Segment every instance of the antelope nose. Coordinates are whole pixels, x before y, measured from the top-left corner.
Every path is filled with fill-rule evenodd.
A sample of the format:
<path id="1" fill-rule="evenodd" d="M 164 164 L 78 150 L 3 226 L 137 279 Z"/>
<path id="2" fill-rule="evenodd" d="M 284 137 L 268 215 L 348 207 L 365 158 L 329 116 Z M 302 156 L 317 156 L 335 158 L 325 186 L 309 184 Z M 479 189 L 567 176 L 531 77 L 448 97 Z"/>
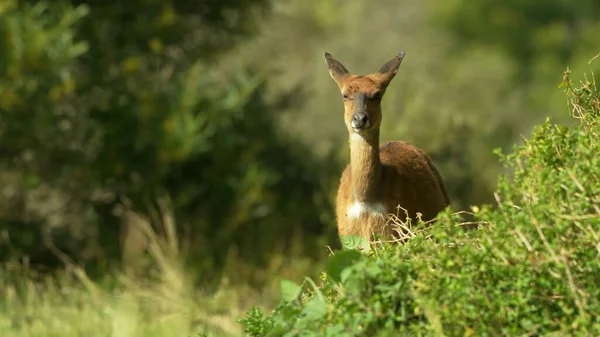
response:
<path id="1" fill-rule="evenodd" d="M 360 113 L 355 113 L 352 119 L 351 126 L 355 129 L 362 129 L 367 128 L 370 126 L 369 119 L 367 114 L 362 112 L 358 112 Z"/>

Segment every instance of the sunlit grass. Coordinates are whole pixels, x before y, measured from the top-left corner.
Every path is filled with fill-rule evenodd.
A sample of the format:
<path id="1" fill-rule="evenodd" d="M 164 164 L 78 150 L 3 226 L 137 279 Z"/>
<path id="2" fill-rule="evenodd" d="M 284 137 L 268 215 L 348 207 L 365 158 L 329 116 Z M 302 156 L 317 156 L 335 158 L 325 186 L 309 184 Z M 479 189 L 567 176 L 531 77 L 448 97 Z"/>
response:
<path id="1" fill-rule="evenodd" d="M 293 279 L 307 273 L 316 266 L 300 258 L 290 261 L 291 257 L 274 255 L 271 264 L 263 270 L 250 270 L 233 256 L 224 268 L 228 271 L 218 287 L 212 286 L 210 292 L 199 286 L 182 266 L 183 259 L 177 250 L 177 240 L 173 234 L 175 224 L 168 209 L 151 225 L 147 219 L 129 210 L 127 216 L 135 218 L 134 224 L 146 237 L 148 244 L 145 256 L 150 259 L 151 268 L 141 273 L 117 273 L 106 277 L 111 286 L 92 281 L 83 270 L 72 263 L 63 255 L 66 270 L 52 277 L 41 276 L 23 264 L 8 264 L 0 267 L 0 337 L 55 336 L 65 337 L 76 336 L 109 336 L 113 337 L 138 336 L 203 336 L 242 336 L 241 325 L 236 322 L 254 303 L 266 309 L 272 308 L 277 301 L 276 274 Z M 266 281 L 261 291 L 247 285 L 243 275 L 258 274 Z M 160 235 L 153 229 L 160 225 L 165 235 Z"/>
<path id="2" fill-rule="evenodd" d="M 81 281 L 66 276 L 37 282 L 24 278 L 21 283 L 13 284 L 4 282 L 0 284 L 0 336 L 140 336 L 194 336 L 199 333 L 207 333 L 211 336 L 241 336 L 240 328 L 235 320 L 243 315 L 247 301 L 257 301 L 268 306 L 257 291 L 238 286 L 224 286 L 211 295 L 185 285 L 185 275 L 179 274 L 176 279 L 153 282 L 147 285 L 139 281 L 121 279 L 122 285 L 114 290 L 103 290 L 91 284 L 84 286 Z M 4 269 L 1 274 L 11 271 Z"/>

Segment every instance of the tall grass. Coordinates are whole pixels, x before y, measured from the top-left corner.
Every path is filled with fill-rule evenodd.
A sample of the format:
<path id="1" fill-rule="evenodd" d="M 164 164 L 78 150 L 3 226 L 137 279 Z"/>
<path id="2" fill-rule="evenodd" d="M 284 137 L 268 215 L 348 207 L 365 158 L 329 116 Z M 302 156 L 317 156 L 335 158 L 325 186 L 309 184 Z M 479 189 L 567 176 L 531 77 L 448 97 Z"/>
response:
<path id="1" fill-rule="evenodd" d="M 136 257 L 139 261 L 146 259 L 143 272 L 139 270 L 115 273 L 107 278 L 110 285 L 89 279 L 82 268 L 70 262 L 68 258 L 55 249 L 55 253 L 62 257 L 65 264 L 65 271 L 52 277 L 40 275 L 23 264 L 8 264 L 0 268 L 0 337 L 55 336 L 65 337 L 74 336 L 194 336 L 206 333 L 211 336 L 241 336 L 240 326 L 235 322 L 254 302 L 266 308 L 272 307 L 275 300 L 270 295 L 274 292 L 269 285 L 260 291 L 243 284 L 243 280 L 231 281 L 231 277 L 227 278 L 214 290 L 209 293 L 196 286 L 194 280 L 183 267 L 184 258 L 180 255 L 173 218 L 169 209 L 162 208 L 161 217 L 147 217 L 131 210 L 123 210 L 125 218 L 129 219 L 130 232 L 142 233 L 145 240 L 145 251 Z M 274 259 L 274 270 L 268 273 L 281 273 L 283 269 L 280 259 Z"/>
<path id="2" fill-rule="evenodd" d="M 160 282 L 146 286 L 139 282 L 127 282 L 117 290 L 93 290 L 81 286 L 79 281 L 66 277 L 60 280 L 48 280 L 38 283 L 26 278 L 19 284 L 2 284 L 0 307 L 0 335 L 8 337 L 18 336 L 188 336 L 203 332 L 211 333 L 217 336 L 239 336 L 239 328 L 233 319 L 240 316 L 244 308 L 241 299 L 242 294 L 260 302 L 258 293 L 231 287 L 223 287 L 216 293 L 209 295 L 176 283 Z M 177 279 L 184 282 L 185 276 L 178 273 Z"/>

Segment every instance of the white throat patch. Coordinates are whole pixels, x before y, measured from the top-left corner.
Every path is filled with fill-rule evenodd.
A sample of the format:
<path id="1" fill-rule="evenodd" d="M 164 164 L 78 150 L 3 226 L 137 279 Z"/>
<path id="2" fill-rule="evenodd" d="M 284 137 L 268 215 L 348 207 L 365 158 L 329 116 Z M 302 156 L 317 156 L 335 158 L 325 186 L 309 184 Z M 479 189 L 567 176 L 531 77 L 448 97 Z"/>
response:
<path id="1" fill-rule="evenodd" d="M 357 202 L 352 203 L 348 209 L 347 214 L 349 218 L 354 219 L 358 218 L 363 214 L 371 216 L 384 217 L 386 216 L 386 209 L 384 205 L 380 203 L 373 203 L 371 204 L 363 202 Z"/>
<path id="2" fill-rule="evenodd" d="M 351 141 L 354 142 L 364 142 L 366 141 L 364 137 L 359 133 L 355 131 L 351 135 Z"/>

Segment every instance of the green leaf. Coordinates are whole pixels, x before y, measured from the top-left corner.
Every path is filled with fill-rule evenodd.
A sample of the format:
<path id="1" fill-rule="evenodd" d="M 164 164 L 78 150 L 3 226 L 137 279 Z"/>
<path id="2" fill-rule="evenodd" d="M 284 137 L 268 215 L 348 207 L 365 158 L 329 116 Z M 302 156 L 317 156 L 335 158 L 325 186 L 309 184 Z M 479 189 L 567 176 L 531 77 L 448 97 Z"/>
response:
<path id="1" fill-rule="evenodd" d="M 353 272 L 350 268 L 347 268 L 343 269 L 340 275 L 340 281 L 344 286 L 347 290 L 348 288 L 348 284 L 346 281 L 348 278 L 352 276 L 352 272 Z"/>
<path id="2" fill-rule="evenodd" d="M 322 298 L 317 296 L 312 299 L 307 303 L 302 312 L 307 319 L 318 319 L 326 315 L 328 311 L 328 305 L 326 301 Z"/>
<path id="3" fill-rule="evenodd" d="M 277 326 L 276 326 L 265 335 L 265 337 L 279 337 L 284 336 L 286 332 L 290 329 L 286 329 L 285 327 L 279 325 Z"/>
<path id="4" fill-rule="evenodd" d="M 341 238 L 341 242 L 343 249 L 355 249 L 357 250 L 366 252 L 370 250 L 370 242 L 366 239 L 362 237 L 358 236 L 348 235 L 350 236 L 342 236 Z"/>
<path id="5" fill-rule="evenodd" d="M 300 294 L 302 289 L 302 287 L 291 281 L 285 279 L 280 281 L 281 294 L 284 301 L 290 302 L 296 300 Z"/>
<path id="6" fill-rule="evenodd" d="M 342 272 L 347 268 L 353 265 L 356 261 L 360 260 L 363 256 L 359 251 L 355 250 L 347 250 L 343 251 L 340 251 L 334 254 L 327 263 L 327 267 L 326 271 L 328 275 L 332 279 L 336 282 L 340 282 Z"/>

